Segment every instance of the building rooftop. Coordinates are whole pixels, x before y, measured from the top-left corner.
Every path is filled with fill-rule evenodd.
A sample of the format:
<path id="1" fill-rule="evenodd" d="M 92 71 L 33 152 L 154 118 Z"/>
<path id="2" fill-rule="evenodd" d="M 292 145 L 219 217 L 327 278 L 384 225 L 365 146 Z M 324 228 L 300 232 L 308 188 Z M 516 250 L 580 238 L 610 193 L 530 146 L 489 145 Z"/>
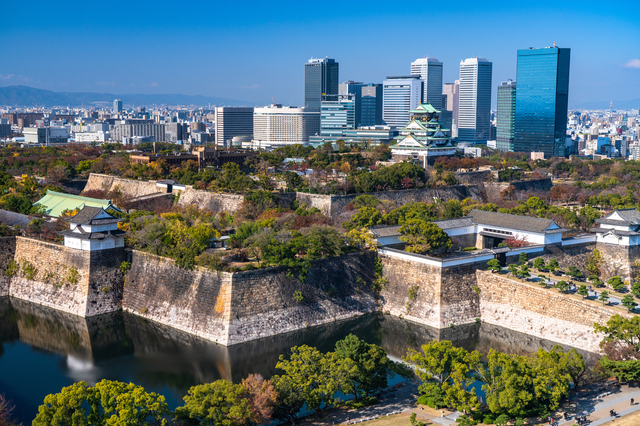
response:
<path id="1" fill-rule="evenodd" d="M 605 217 L 600 219 L 596 219 L 597 223 L 605 224 L 618 225 L 640 225 L 640 212 L 635 208 L 630 208 L 628 209 L 617 209 Z"/>
<path id="2" fill-rule="evenodd" d="M 112 216 L 101 207 L 93 207 L 85 206 L 75 216 L 63 219 L 67 222 L 82 225 L 95 225 L 117 223 L 123 220 Z"/>
<path id="3" fill-rule="evenodd" d="M 106 209 L 110 208 L 119 211 L 115 206 L 113 206 L 110 200 L 102 199 L 98 199 L 63 193 L 48 190 L 44 197 L 37 201 L 34 205 L 44 206 L 44 214 L 53 217 L 60 217 L 65 210 L 79 210 L 86 206 Z"/>
<path id="4" fill-rule="evenodd" d="M 562 230 L 557 226 L 553 220 L 533 217 L 492 212 L 473 209 L 467 217 L 472 219 L 473 223 L 507 228 L 524 231 L 539 233 L 545 233 L 549 231 Z"/>

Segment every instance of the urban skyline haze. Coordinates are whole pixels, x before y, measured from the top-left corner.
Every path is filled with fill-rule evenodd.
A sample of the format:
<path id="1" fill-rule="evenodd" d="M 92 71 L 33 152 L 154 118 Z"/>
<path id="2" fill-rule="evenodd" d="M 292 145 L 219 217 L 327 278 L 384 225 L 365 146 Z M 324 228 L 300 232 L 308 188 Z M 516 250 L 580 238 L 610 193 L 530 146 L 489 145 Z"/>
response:
<path id="1" fill-rule="evenodd" d="M 497 85 L 508 79 L 516 79 L 517 49 L 557 45 L 572 49 L 569 107 L 591 101 L 628 100 L 640 98 L 640 28 L 636 21 L 640 8 L 638 1 L 623 1 L 612 8 L 593 1 L 540 2 L 523 5 L 511 2 L 458 2 L 456 8 L 414 7 L 391 8 L 381 1 L 340 3 L 329 0 L 320 9 L 298 2 L 190 2 L 178 10 L 169 2 L 129 3 L 126 10 L 101 4 L 72 1 L 64 7 L 48 2 L 10 3 L 3 6 L 7 19 L 0 30 L 0 41 L 4 55 L 0 65 L 0 86 L 24 85 L 61 92 L 90 92 L 203 95 L 243 100 L 257 105 L 275 102 L 287 105 L 304 106 L 304 64 L 311 58 L 332 58 L 340 63 L 340 82 L 347 80 L 381 84 L 387 75 L 406 75 L 417 58 L 431 56 L 443 62 L 443 83 L 449 83 L 459 78 L 459 62 L 470 57 L 484 57 L 493 63 L 493 108 Z"/>

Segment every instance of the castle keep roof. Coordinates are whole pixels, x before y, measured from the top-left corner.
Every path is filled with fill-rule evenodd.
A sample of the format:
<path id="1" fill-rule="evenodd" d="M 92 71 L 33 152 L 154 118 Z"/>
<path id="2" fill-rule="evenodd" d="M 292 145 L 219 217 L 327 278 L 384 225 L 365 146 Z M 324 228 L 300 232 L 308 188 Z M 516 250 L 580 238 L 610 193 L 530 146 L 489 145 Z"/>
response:
<path id="1" fill-rule="evenodd" d="M 102 207 L 90 207 L 86 206 L 74 216 L 63 219 L 67 222 L 82 225 L 101 225 L 121 222 L 124 220 L 112 216 L 106 212 Z"/>
<path id="2" fill-rule="evenodd" d="M 80 209 L 85 206 L 102 208 L 107 209 L 111 208 L 117 210 L 116 206 L 113 206 L 110 200 L 97 199 L 47 190 L 46 195 L 35 203 L 33 204 L 45 207 L 44 208 L 44 213 L 52 217 L 60 217 L 63 211 Z"/>

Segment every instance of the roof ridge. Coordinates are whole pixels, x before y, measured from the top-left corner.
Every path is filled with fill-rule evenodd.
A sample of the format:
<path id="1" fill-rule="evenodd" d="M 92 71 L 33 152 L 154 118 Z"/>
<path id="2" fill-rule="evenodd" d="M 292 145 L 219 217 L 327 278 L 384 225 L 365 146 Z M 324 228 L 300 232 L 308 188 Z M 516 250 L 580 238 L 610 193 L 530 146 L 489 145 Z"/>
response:
<path id="1" fill-rule="evenodd" d="M 62 196 L 67 198 L 71 198 L 83 200 L 97 200 L 111 203 L 111 199 L 100 199 L 71 194 L 54 191 L 48 189 L 46 194 L 45 195 L 45 196 L 50 194 L 51 193 L 53 195 Z"/>

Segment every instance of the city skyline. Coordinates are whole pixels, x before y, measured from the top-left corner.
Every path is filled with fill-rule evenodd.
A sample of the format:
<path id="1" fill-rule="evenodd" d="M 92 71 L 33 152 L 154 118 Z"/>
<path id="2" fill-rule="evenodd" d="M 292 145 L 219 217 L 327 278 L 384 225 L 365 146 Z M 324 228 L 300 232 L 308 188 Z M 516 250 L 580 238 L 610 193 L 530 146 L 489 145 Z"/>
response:
<path id="1" fill-rule="evenodd" d="M 451 11 L 411 11 L 411 18 L 429 17 L 430 33 L 439 35 L 423 45 L 405 42 L 415 36 L 417 28 L 394 25 L 394 32 L 382 31 L 389 22 L 408 18 L 407 12 L 391 10 L 381 2 L 344 4 L 330 1 L 328 7 L 309 13 L 289 6 L 291 2 L 280 2 L 272 6 L 256 2 L 244 5 L 194 3 L 188 8 L 204 18 L 197 21 L 169 19 L 170 9 L 159 2 L 154 8 L 133 3 L 126 15 L 117 9 L 82 3 L 73 8 L 83 12 L 75 16 L 49 3 L 37 2 L 28 11 L 18 2 L 2 6 L 10 18 L 0 31 L 0 38 L 7 59 L 0 62 L 0 86 L 25 85 L 60 92 L 93 92 L 203 95 L 243 100 L 257 105 L 270 103 L 272 96 L 277 103 L 304 106 L 304 74 L 302 64 L 312 57 L 330 57 L 340 63 L 340 82 L 348 80 L 381 83 L 387 75 L 404 75 L 415 58 L 430 56 L 443 62 L 443 84 L 458 80 L 458 62 L 469 57 L 485 57 L 494 64 L 493 109 L 498 82 L 516 78 L 517 50 L 532 47 L 560 46 L 573 49 L 569 107 L 591 101 L 628 100 L 640 98 L 640 86 L 632 83 L 640 78 L 640 55 L 636 45 L 624 40 L 640 40 L 640 29 L 633 21 L 640 7 L 636 2 L 624 2 L 614 10 L 603 9 L 601 4 L 574 1 L 561 3 L 539 2 L 535 7 L 509 4 L 501 2 L 485 5 L 468 2 Z M 66 55 L 64 45 L 75 40 L 91 40 L 90 44 L 78 47 L 75 55 Z M 169 51 L 189 60 L 167 60 Z"/>

